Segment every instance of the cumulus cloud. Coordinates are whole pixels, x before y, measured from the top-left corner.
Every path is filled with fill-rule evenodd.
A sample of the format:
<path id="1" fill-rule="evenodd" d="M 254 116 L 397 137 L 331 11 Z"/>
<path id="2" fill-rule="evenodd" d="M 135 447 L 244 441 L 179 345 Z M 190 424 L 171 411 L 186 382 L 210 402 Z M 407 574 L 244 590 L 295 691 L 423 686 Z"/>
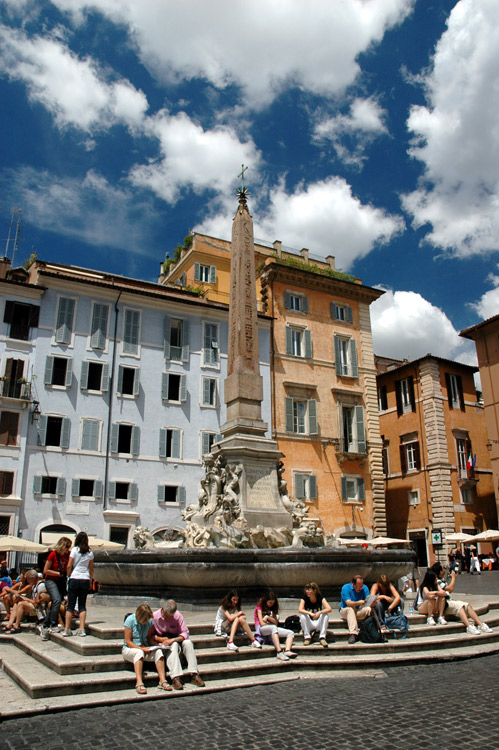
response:
<path id="1" fill-rule="evenodd" d="M 291 82 L 309 91 L 330 95 L 338 93 L 354 81 L 359 70 L 356 58 L 374 42 L 379 42 L 387 29 L 401 22 L 411 10 L 415 0 L 378 0 L 372 3 L 361 0 L 318 0 L 312 8 L 301 0 L 254 0 L 247 2 L 192 0 L 187 4 L 171 0 L 94 0 L 51 0 L 60 10 L 70 12 L 78 23 L 84 19 L 82 8 L 100 11 L 111 19 L 128 27 L 144 64 L 158 79 L 171 81 L 196 78 L 206 80 L 219 89 L 235 83 L 255 107 L 266 103 L 284 86 Z"/>
<path id="2" fill-rule="evenodd" d="M 484 293 L 478 302 L 471 305 L 483 320 L 493 317 L 499 314 L 499 275 L 490 274 L 488 280 L 492 283 L 493 288 Z"/>
<path id="3" fill-rule="evenodd" d="M 361 166 L 365 158 L 365 150 L 375 138 L 386 133 L 387 131 L 384 121 L 385 112 L 376 100 L 372 97 L 365 99 L 357 98 L 351 103 L 349 114 L 339 114 L 332 117 L 328 116 L 318 116 L 313 128 L 313 140 L 319 144 L 330 143 L 335 151 L 338 158 L 346 164 Z"/>
<path id="4" fill-rule="evenodd" d="M 102 72 L 91 58 L 79 59 L 60 39 L 39 37 L 30 38 L 22 31 L 2 26 L 0 30 L 2 49 L 0 56 L 0 72 L 11 80 L 20 80 L 26 85 L 30 99 L 43 105 L 53 116 L 59 127 L 71 126 L 86 131 L 120 122 L 134 128 L 140 124 L 147 109 L 147 101 L 145 95 L 133 87 L 129 81 L 121 80 L 107 83 Z"/>
<path id="5" fill-rule="evenodd" d="M 418 189 L 404 196 L 403 203 L 405 210 L 412 215 L 415 228 L 430 225 L 426 240 L 436 246 L 460 256 L 499 250 L 499 129 L 496 124 L 499 107 L 499 3 L 495 0 L 460 0 L 450 14 L 447 29 L 437 45 L 432 69 L 425 80 L 428 105 L 412 107 L 407 124 L 415 140 L 409 153 L 424 165 L 424 174 Z"/>
<path id="6" fill-rule="evenodd" d="M 476 364 L 476 356 L 469 345 L 460 337 L 458 332 L 443 311 L 432 304 L 418 293 L 405 291 L 394 291 L 388 288 L 383 295 L 370 306 L 373 337 L 373 346 L 375 354 L 400 359 L 406 358 L 412 360 L 428 353 L 448 359 L 458 359 L 464 356 L 468 363 Z"/>
<path id="7" fill-rule="evenodd" d="M 293 193 L 287 193 L 282 183 L 271 192 L 267 209 L 260 211 L 250 206 L 254 215 L 255 235 L 260 238 L 281 240 L 285 245 L 296 248 L 306 247 L 313 253 L 322 257 L 334 254 L 337 267 L 347 270 L 355 260 L 368 254 L 376 244 L 386 243 L 403 228 L 403 220 L 369 204 L 363 204 L 352 193 L 351 188 L 343 178 L 333 177 L 307 186 L 299 185 Z M 217 236 L 230 237 L 232 217 L 234 212 L 232 203 L 232 209 L 225 207 L 204 220 L 197 229 Z"/>
<path id="8" fill-rule="evenodd" d="M 219 126 L 211 130 L 205 130 L 193 121 L 183 112 L 171 117 L 165 110 L 148 120 L 146 127 L 148 133 L 158 139 L 161 153 L 161 157 L 156 161 L 146 165 L 136 165 L 131 172 L 130 178 L 134 184 L 151 189 L 159 196 L 170 203 L 178 199 L 181 188 L 188 186 L 196 191 L 211 189 L 215 191 L 227 192 L 234 181 L 235 167 L 243 163 L 250 163 L 257 169 L 260 159 L 260 155 L 252 141 L 241 142 L 233 129 L 227 126 Z"/>
<path id="9" fill-rule="evenodd" d="M 28 166 L 16 171 L 5 171 L 0 177 L 0 187 L 4 192 L 8 191 L 14 204 L 26 206 L 22 215 L 28 223 L 43 230 L 84 241 L 91 245 L 115 248 L 143 255 L 151 243 L 146 239 L 152 236 L 157 226 L 157 217 L 152 200 L 126 187 L 110 185 L 105 178 L 94 171 L 89 171 L 83 179 L 60 178 L 44 170 L 38 171 Z"/>

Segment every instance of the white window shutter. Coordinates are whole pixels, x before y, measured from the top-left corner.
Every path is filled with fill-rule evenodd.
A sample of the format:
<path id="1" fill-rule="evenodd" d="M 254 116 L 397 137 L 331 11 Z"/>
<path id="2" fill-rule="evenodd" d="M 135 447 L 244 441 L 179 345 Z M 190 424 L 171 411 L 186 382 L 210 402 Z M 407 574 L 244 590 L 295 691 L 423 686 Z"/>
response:
<path id="1" fill-rule="evenodd" d="M 61 497 L 65 496 L 66 492 L 66 479 L 63 477 L 59 477 L 57 478 L 56 489 L 56 494 L 60 497 Z"/>
<path id="2" fill-rule="evenodd" d="M 109 388 L 109 364 L 106 362 L 104 362 L 102 367 L 101 390 L 103 392 L 107 392 Z"/>
<path id="3" fill-rule="evenodd" d="M 141 368 L 137 367 L 134 372 L 133 393 L 134 397 L 138 397 L 140 392 L 140 369 Z"/>
<path id="4" fill-rule="evenodd" d="M 167 448 L 167 429 L 161 428 L 159 432 L 160 432 L 159 437 L 159 456 L 162 458 L 166 458 Z"/>
<path id="5" fill-rule="evenodd" d="M 205 377 L 202 384 L 203 388 L 203 394 L 202 401 L 203 405 L 211 405 L 210 402 L 210 396 L 211 392 L 210 383 L 210 379 L 206 377 Z"/>
<path id="6" fill-rule="evenodd" d="M 49 355 L 46 359 L 44 378 L 45 385 L 52 385 L 53 368 L 54 360 L 53 356 Z"/>
<path id="7" fill-rule="evenodd" d="M 182 403 L 186 401 L 187 397 L 186 376 L 186 374 L 182 374 L 180 377 L 180 390 L 179 388 L 180 396 L 180 400 Z"/>
<path id="8" fill-rule="evenodd" d="M 47 416 L 42 414 L 39 418 L 38 423 L 38 444 L 42 446 L 46 444 L 47 417 Z"/>
<path id="9" fill-rule="evenodd" d="M 84 360 L 81 367 L 80 382 L 80 388 L 85 391 L 88 387 L 88 380 L 89 362 Z"/>
<path id="10" fill-rule="evenodd" d="M 71 420 L 65 416 L 62 420 L 61 431 L 60 447 L 67 450 L 69 448 L 70 436 L 70 430 Z"/>
<path id="11" fill-rule="evenodd" d="M 140 426 L 133 425 L 131 433 L 131 451 L 132 455 L 139 455 L 140 451 Z"/>
<path id="12" fill-rule="evenodd" d="M 78 479 L 72 479 L 71 487 L 71 496 L 74 497 L 79 497 L 80 493 L 80 480 Z"/>
<path id="13" fill-rule="evenodd" d="M 171 458 L 180 458 L 180 449 L 181 435 L 180 430 L 176 429 L 172 430 L 171 454 Z"/>

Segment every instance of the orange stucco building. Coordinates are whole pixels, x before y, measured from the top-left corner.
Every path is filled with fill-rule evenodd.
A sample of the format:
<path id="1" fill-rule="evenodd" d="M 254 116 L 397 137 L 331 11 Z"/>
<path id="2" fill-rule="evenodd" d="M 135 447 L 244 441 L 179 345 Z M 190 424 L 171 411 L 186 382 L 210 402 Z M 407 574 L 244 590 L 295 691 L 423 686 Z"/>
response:
<path id="1" fill-rule="evenodd" d="M 438 557 L 443 559 L 447 551 L 445 535 L 454 531 L 476 534 L 489 528 L 496 528 L 497 514 L 494 498 L 492 474 L 483 407 L 478 402 L 473 378 L 476 368 L 429 355 L 411 362 L 376 358 L 378 373 L 378 395 L 381 435 L 383 442 L 383 467 L 385 478 L 388 533 L 392 536 L 413 539 L 417 547 L 421 565 L 431 564 Z M 489 551 L 489 545 L 483 545 L 483 551 Z M 443 544 L 439 543 L 441 532 Z"/>
<path id="2" fill-rule="evenodd" d="M 312 261 L 306 248 L 299 252 L 283 248 L 280 242 L 265 244 L 259 242 L 255 244 L 258 308 L 272 317 L 272 434 L 284 454 L 285 474 L 290 494 L 308 504 L 311 516 L 321 519 L 325 531 L 336 535 L 369 537 L 386 532 L 384 487 L 376 388 L 376 371 L 373 357 L 369 305 L 383 293 L 363 285 L 358 279 L 335 270 L 333 257 Z M 160 277 L 160 282 L 200 287 L 209 299 L 227 302 L 229 298 L 230 260 L 230 242 L 194 233 L 192 243 Z"/>

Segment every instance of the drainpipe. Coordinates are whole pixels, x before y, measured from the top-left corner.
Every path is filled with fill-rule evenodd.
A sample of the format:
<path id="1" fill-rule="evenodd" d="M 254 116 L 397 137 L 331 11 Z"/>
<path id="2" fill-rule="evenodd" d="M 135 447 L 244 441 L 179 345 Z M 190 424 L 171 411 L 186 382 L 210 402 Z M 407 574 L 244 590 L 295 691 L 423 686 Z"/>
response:
<path id="1" fill-rule="evenodd" d="M 114 328 L 113 345 L 113 351 L 110 380 L 109 385 L 109 403 L 107 429 L 106 451 L 105 458 L 104 492 L 103 499 L 103 511 L 107 509 L 108 489 L 109 461 L 110 455 L 111 426 L 112 422 L 112 408 L 114 389 L 116 355 L 117 335 L 117 331 L 119 311 L 118 304 L 123 291 L 120 292 L 114 306 L 115 314 Z"/>

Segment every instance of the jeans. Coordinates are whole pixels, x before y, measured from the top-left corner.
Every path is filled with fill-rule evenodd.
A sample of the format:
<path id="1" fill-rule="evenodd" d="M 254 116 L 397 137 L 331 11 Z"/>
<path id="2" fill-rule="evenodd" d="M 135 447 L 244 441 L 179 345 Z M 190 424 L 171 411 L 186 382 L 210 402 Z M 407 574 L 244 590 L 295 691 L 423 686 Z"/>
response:
<path id="1" fill-rule="evenodd" d="M 65 593 L 66 583 L 66 579 L 56 581 L 55 579 L 46 577 L 45 584 L 47 592 L 50 596 L 51 602 L 51 606 L 47 613 L 44 623 L 43 623 L 45 627 L 52 627 L 56 628 L 58 624 L 59 614 L 61 603 Z"/>
<path id="2" fill-rule="evenodd" d="M 68 585 L 68 611 L 74 613 L 76 601 L 78 601 L 78 612 L 80 613 L 86 611 L 86 601 L 90 588 L 90 579 L 78 579 L 70 578 Z"/>

